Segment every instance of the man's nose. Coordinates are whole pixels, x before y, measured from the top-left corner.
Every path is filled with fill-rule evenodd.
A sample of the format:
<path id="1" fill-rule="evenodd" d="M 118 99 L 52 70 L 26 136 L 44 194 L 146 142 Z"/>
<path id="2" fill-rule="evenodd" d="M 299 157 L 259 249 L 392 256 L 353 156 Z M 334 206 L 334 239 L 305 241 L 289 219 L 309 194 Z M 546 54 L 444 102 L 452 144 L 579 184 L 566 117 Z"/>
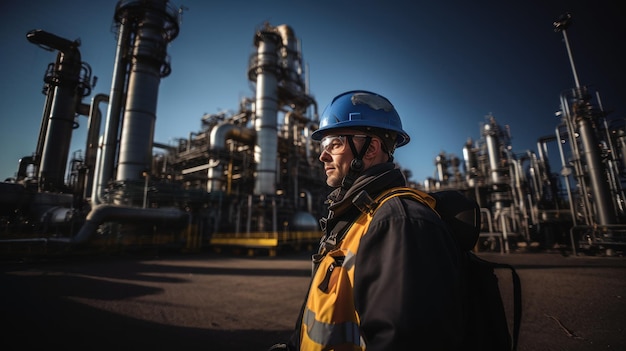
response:
<path id="1" fill-rule="evenodd" d="M 332 158 L 330 154 L 324 149 L 322 149 L 321 153 L 320 151 L 319 159 L 322 163 L 323 162 L 326 160 L 332 160 Z"/>

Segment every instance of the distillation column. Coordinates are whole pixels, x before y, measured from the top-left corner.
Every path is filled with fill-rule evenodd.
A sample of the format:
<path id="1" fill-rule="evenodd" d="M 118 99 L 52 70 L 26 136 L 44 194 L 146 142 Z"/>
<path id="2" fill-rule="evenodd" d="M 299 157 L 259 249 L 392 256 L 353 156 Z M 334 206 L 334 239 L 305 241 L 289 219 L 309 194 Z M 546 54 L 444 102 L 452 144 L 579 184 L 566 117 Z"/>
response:
<path id="1" fill-rule="evenodd" d="M 257 61 L 250 74 L 256 81 L 256 108 L 255 129 L 257 133 L 257 141 L 254 154 L 257 170 L 254 191 L 254 195 L 274 194 L 276 189 L 277 157 L 278 146 L 277 119 L 278 108 L 277 83 L 278 63 L 277 48 L 281 40 L 280 36 L 271 26 L 266 26 L 257 32 L 254 41 L 257 48 Z"/>
<path id="2" fill-rule="evenodd" d="M 579 157 L 585 161 L 584 172 L 581 165 L 578 177 L 588 176 L 591 188 L 589 193 L 585 193 L 581 196 L 592 198 L 597 219 L 597 224 L 604 225 L 617 224 L 617 219 L 615 213 L 614 201 L 612 198 L 606 168 L 601 156 L 600 144 L 594 129 L 599 126 L 598 120 L 599 114 L 594 111 L 594 107 L 591 103 L 591 97 L 586 87 L 581 86 L 572 55 L 567 34 L 567 29 L 571 23 L 571 14 L 565 14 L 553 23 L 556 32 L 562 32 L 576 87 L 569 96 L 564 92 L 561 97 L 561 103 L 565 121 L 568 126 L 572 145 L 575 152 L 577 148 L 577 134 L 583 151 L 578 150 Z"/>
<path id="3" fill-rule="evenodd" d="M 79 50 L 80 42 L 67 40 L 41 30 L 34 30 L 27 33 L 27 39 L 32 43 L 59 51 L 54 66 L 49 66 L 45 79 L 47 89 L 53 89 L 52 93 L 48 91 L 40 135 L 36 153 L 38 160 L 34 161 L 39 164 L 38 173 L 40 189 L 46 191 L 58 191 L 64 188 L 65 174 L 77 106 L 81 98 L 89 94 L 89 75 L 85 80 L 80 78 L 83 67 Z"/>
<path id="4" fill-rule="evenodd" d="M 503 154 L 503 142 L 500 138 L 502 134 L 494 118 L 489 115 L 489 121 L 485 125 L 483 129 L 483 133 L 486 143 L 489 161 L 489 166 L 491 177 L 491 183 L 492 199 L 494 203 L 495 213 L 495 217 L 500 219 L 502 235 L 503 233 L 504 248 L 507 253 L 509 252 L 508 233 L 507 213 L 507 208 L 510 204 L 508 197 L 507 170 L 504 166 L 507 160 L 502 158 Z"/>
<path id="5" fill-rule="evenodd" d="M 167 76 L 171 71 L 167 58 L 166 45 L 178 35 L 178 18 L 177 13 L 168 8 L 167 0 L 153 0 L 149 1 L 121 1 L 118 5 L 116 17 L 122 25 L 130 25 L 134 30 L 134 39 L 132 43 L 128 75 L 128 84 L 120 142 L 119 159 L 116 179 L 122 181 L 143 180 L 143 173 L 150 170 L 152 161 L 152 146 L 154 134 L 159 83 L 161 78 Z M 123 16 L 117 16 L 121 12 Z"/>

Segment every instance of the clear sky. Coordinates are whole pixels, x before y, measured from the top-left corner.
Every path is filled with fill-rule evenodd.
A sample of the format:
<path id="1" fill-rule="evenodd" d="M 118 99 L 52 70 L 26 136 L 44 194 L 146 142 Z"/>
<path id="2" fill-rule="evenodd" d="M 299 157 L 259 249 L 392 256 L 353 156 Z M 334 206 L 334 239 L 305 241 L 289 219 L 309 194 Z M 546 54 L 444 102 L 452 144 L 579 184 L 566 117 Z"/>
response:
<path id="1" fill-rule="evenodd" d="M 273 26 L 284 24 L 290 25 L 300 40 L 311 91 L 321 110 L 336 95 L 346 90 L 367 89 L 384 95 L 395 105 L 412 140 L 410 144 L 396 151 L 396 160 L 413 174 L 412 181 L 421 182 L 435 173 L 434 159 L 441 152 L 462 156 L 462 148 L 468 138 L 479 139 L 485 115 L 492 113 L 501 125 L 510 126 L 513 152 L 535 151 L 538 138 L 553 134 L 559 120 L 554 114 L 559 108 L 561 91 L 576 87 L 562 34 L 554 32 L 552 22 L 565 12 L 572 13 L 574 23 L 567 31 L 581 85 L 591 85 L 600 92 L 604 108 L 615 118 L 626 117 L 626 98 L 624 57 L 626 38 L 619 2 L 611 0 L 579 1 L 510 1 L 424 1 L 388 0 L 384 1 L 310 0 L 220 1 L 183 0 L 170 2 L 174 7 L 185 6 L 179 35 L 168 48 L 172 66 L 172 74 L 160 81 L 155 141 L 167 144 L 201 129 L 200 119 L 203 114 L 237 110 L 241 99 L 255 95 L 247 76 L 248 57 L 256 51 L 252 40 L 256 31 L 266 20 Z M 91 95 L 82 101 L 88 104 L 97 93 L 109 94 L 116 46 L 113 17 L 116 1 L 95 0 L 15 1 L 2 0 L 0 4 L 0 37 L 2 41 L 0 92 L 0 180 L 15 175 L 19 159 L 35 152 L 45 98 L 41 91 L 46 66 L 55 60 L 56 53 L 46 51 L 27 41 L 26 34 L 31 29 L 42 29 L 69 40 L 80 39 L 82 60 L 90 65 L 98 81 Z M 87 118 L 80 116 L 80 126 L 73 134 L 71 151 L 84 150 Z"/>

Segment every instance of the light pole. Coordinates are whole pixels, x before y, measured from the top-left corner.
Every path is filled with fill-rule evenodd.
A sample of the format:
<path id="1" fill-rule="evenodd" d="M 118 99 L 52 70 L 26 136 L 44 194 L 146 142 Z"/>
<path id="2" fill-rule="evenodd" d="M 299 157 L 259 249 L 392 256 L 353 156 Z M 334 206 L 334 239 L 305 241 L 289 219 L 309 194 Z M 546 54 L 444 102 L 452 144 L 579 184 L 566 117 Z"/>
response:
<path id="1" fill-rule="evenodd" d="M 555 32 L 562 32 L 566 47 L 570 63 L 574 77 L 576 88 L 579 89 L 580 85 L 572 54 L 569 43 L 567 35 L 567 29 L 571 23 L 571 14 L 567 13 L 560 16 L 557 20 L 553 22 Z"/>

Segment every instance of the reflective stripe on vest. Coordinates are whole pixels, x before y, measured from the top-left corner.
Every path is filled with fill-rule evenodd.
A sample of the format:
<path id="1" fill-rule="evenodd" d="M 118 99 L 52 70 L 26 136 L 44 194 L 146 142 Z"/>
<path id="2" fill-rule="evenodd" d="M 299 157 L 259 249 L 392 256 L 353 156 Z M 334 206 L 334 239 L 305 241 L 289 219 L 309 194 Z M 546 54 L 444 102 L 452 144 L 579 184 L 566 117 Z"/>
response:
<path id="1" fill-rule="evenodd" d="M 332 323 L 324 323 L 317 320 L 313 311 L 306 309 L 303 318 L 303 323 L 307 325 L 307 336 L 314 342 L 321 345 L 330 345 L 353 344 L 356 348 L 361 344 L 361 340 L 358 323 L 352 322 L 347 322 L 331 324 Z"/>

